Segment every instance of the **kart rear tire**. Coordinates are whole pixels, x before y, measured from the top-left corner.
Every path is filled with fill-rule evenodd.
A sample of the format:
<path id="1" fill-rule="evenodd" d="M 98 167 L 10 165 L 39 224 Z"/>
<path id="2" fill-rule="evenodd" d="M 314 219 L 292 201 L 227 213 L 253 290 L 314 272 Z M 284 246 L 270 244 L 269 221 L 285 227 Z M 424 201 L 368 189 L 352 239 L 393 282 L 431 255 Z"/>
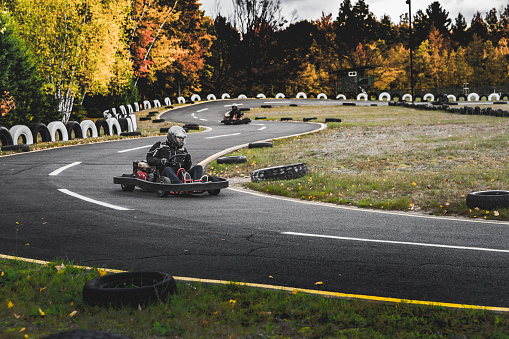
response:
<path id="1" fill-rule="evenodd" d="M 218 195 L 220 193 L 220 189 L 216 189 L 212 190 L 208 190 L 206 191 L 210 194 L 208 195 Z M 213 182 L 218 182 L 220 181 L 218 177 L 216 176 L 209 176 L 209 180 Z"/>
<path id="2" fill-rule="evenodd" d="M 161 176 L 158 180 L 157 182 L 163 184 L 171 184 L 171 180 L 167 177 L 163 176 Z M 161 190 L 157 190 L 156 193 L 159 197 L 167 197 L 170 193 L 169 191 Z"/>

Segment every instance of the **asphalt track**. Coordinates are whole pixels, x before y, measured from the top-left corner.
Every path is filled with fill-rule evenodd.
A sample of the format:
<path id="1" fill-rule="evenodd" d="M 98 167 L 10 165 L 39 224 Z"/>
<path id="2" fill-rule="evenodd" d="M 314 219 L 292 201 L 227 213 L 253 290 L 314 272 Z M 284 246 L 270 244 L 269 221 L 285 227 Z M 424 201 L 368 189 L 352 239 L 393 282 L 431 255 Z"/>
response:
<path id="1" fill-rule="evenodd" d="M 0 253 L 39 260 L 66 258 L 77 264 L 126 270 L 154 270 L 167 272 L 175 276 L 244 282 L 389 298 L 509 308 L 509 290 L 507 286 L 509 275 L 509 223 L 427 216 L 414 213 L 390 213 L 273 197 L 233 187 L 224 190 L 217 196 L 202 195 L 189 197 L 173 196 L 162 198 L 146 191 L 123 192 L 112 180 L 113 176 L 131 172 L 132 160 L 143 159 L 151 144 L 165 137 L 154 137 L 81 145 L 0 157 Z M 186 105 L 164 113 L 161 118 L 177 122 L 194 123 L 210 127 L 206 132 L 188 134 L 187 146 L 196 164 L 222 151 L 252 142 L 314 131 L 320 124 L 255 120 L 249 125 L 224 126 L 218 122 L 234 100 Z M 240 107 L 258 107 L 262 104 L 280 105 L 341 104 L 333 100 L 251 100 L 235 100 Z"/>

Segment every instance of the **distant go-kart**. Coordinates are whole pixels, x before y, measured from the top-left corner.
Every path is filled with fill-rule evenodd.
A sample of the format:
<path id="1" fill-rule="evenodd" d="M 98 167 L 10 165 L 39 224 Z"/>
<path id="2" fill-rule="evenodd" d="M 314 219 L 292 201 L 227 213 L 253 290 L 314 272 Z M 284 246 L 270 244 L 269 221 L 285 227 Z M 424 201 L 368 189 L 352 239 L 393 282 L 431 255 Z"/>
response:
<path id="1" fill-rule="evenodd" d="M 251 122 L 251 119 L 246 117 L 242 117 L 241 119 L 238 119 L 235 117 L 232 119 L 229 118 L 229 113 L 226 113 L 224 117 L 220 122 L 226 125 L 230 125 L 247 124 Z"/>
<path id="2" fill-rule="evenodd" d="M 165 197 L 171 194 L 200 194 L 207 192 L 211 195 L 218 195 L 221 189 L 229 187 L 229 183 L 227 179 L 215 176 L 209 176 L 207 182 L 196 181 L 192 180 L 184 180 L 185 168 L 180 168 L 177 172 L 177 176 L 184 182 L 180 184 L 172 184 L 169 178 L 165 176 L 161 176 L 155 165 L 151 166 L 145 161 L 137 160 L 133 162 L 133 172 L 129 174 L 125 174 L 113 177 L 114 184 L 120 184 L 123 191 L 133 191 L 137 187 L 144 190 L 156 192 L 159 197 Z M 176 157 L 182 157 L 182 155 L 175 155 L 171 160 Z"/>

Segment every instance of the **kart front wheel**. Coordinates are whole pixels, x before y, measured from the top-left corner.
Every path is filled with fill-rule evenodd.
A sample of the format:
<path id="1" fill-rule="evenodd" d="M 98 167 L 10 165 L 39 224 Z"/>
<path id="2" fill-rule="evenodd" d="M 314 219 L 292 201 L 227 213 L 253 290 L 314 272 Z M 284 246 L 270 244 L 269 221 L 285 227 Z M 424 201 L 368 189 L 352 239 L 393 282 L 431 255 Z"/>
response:
<path id="1" fill-rule="evenodd" d="M 218 195 L 220 193 L 220 189 L 215 189 L 211 190 L 207 190 L 207 191 L 209 194 L 210 195 Z M 218 182 L 220 181 L 218 177 L 216 176 L 209 176 L 209 180 L 213 182 Z"/>
<path id="2" fill-rule="evenodd" d="M 121 187 L 122 191 L 130 192 L 134 191 L 135 187 L 135 185 L 127 184 L 121 184 Z M 122 177 L 133 177 L 133 175 L 131 174 L 122 174 Z"/>
<path id="3" fill-rule="evenodd" d="M 161 184 L 171 184 L 171 180 L 168 177 L 162 176 L 156 181 Z M 156 192 L 156 194 L 160 197 L 166 197 L 168 196 L 170 192 L 165 190 L 159 189 Z"/>

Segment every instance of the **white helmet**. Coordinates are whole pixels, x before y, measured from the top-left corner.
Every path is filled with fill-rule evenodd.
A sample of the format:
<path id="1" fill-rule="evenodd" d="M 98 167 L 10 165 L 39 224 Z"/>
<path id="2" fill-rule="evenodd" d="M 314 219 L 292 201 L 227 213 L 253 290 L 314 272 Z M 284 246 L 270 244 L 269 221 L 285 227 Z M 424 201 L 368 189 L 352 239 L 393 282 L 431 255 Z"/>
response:
<path id="1" fill-rule="evenodd" d="M 185 145 L 186 137 L 187 136 L 185 130 L 180 126 L 172 126 L 168 131 L 167 137 L 167 141 L 171 144 L 177 148 L 181 148 Z"/>

